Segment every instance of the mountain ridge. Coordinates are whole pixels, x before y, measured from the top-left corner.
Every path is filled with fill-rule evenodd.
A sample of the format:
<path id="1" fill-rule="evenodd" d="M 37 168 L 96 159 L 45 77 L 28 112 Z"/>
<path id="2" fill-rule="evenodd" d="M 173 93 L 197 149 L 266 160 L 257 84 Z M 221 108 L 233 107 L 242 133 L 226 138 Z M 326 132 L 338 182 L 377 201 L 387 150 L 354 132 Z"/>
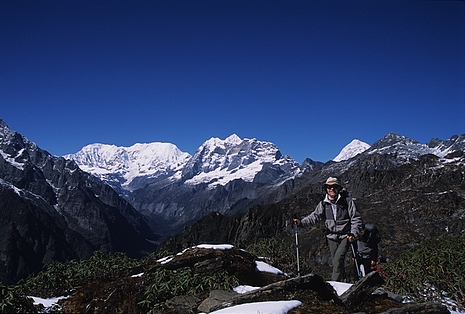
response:
<path id="1" fill-rule="evenodd" d="M 87 145 L 76 153 L 64 155 L 64 158 L 74 160 L 84 171 L 94 174 L 115 188 L 115 184 L 111 181 L 123 182 L 118 190 L 124 189 L 130 191 L 137 188 L 132 188 L 131 184 L 141 172 L 154 179 L 153 181 L 163 180 L 172 175 L 175 180 L 181 176 L 181 180 L 188 184 L 194 184 L 207 183 L 212 180 L 223 185 L 237 178 L 241 178 L 251 182 L 264 163 L 272 163 L 279 160 L 286 163 L 286 160 L 295 165 L 298 163 L 289 156 L 283 156 L 277 147 L 272 143 L 255 139 L 241 138 L 234 133 L 224 140 L 214 137 L 207 140 L 197 149 L 194 155 L 179 150 L 175 144 L 155 142 L 143 144 L 137 143 L 128 147 L 97 143 Z M 214 178 L 220 176 L 224 178 L 232 169 L 236 173 L 242 169 L 260 159 L 260 152 L 246 154 L 247 146 L 256 148 L 262 145 L 264 150 L 273 151 L 261 159 L 259 164 L 255 165 L 256 169 L 249 172 L 243 171 L 238 175 L 220 182 Z M 136 146 L 151 147 L 154 154 L 160 157 L 158 165 L 149 159 L 143 164 L 147 169 L 134 169 L 130 162 L 140 166 L 139 157 L 132 152 Z M 161 155 L 155 150 L 159 144 L 172 146 L 180 158 L 175 158 L 162 160 Z M 355 153 L 348 151 L 339 161 L 354 157 Z M 221 153 L 228 156 L 222 160 L 213 158 Z M 127 156 L 119 161 L 121 165 L 115 165 L 118 161 L 118 154 Z M 245 153 L 243 157 L 231 156 L 231 153 Z M 360 153 L 363 149 L 358 147 L 356 154 Z M 129 155 L 136 157 L 130 161 Z M 142 157 L 146 156 L 148 152 L 143 152 Z M 217 175 L 213 175 L 213 171 L 218 171 Z M 351 143 L 342 150 L 346 149 Z M 181 174 L 177 171 L 181 170 Z"/>
<path id="2" fill-rule="evenodd" d="M 109 184 L 121 193 L 124 189 L 130 191 L 136 189 L 149 182 L 166 178 L 170 176 L 175 176 L 186 161 L 191 156 L 187 153 L 181 151 L 174 144 L 157 142 L 151 143 L 137 143 L 129 147 L 122 147 L 113 145 L 96 143 L 87 145 L 75 154 L 66 154 L 63 158 L 74 160 L 85 171 L 93 174 Z"/>
<path id="3" fill-rule="evenodd" d="M 52 260 L 63 261 L 88 257 L 96 250 L 124 252 L 130 256 L 141 256 L 156 249 L 154 242 L 157 238 L 154 224 L 120 196 L 113 189 L 90 174 L 81 170 L 74 161 L 54 156 L 41 149 L 34 143 L 15 131 L 10 130 L 4 121 L 0 120 L 0 233 L 2 237 L 0 244 L 0 281 L 7 283 L 14 282 L 39 271 L 46 264 Z"/>
<path id="4" fill-rule="evenodd" d="M 251 139 L 242 139 L 234 134 L 223 140 L 213 137 L 205 141 L 197 150 L 194 155 L 190 156 L 175 175 L 155 179 L 129 193 L 125 191 L 120 194 L 125 196 L 136 209 L 156 221 L 162 221 L 161 225 L 166 226 L 169 231 L 164 235 L 171 235 L 211 212 L 218 212 L 225 215 L 245 212 L 251 205 L 278 202 L 289 195 L 295 189 L 294 181 L 306 173 L 324 167 L 319 177 L 314 176 L 312 180 L 325 180 L 328 176 L 341 175 L 356 161 L 362 159 L 374 160 L 371 155 L 395 155 L 390 159 L 380 159 L 375 167 L 394 168 L 416 159 L 425 154 L 433 154 L 444 156 L 453 149 L 463 149 L 464 136 L 453 136 L 448 141 L 433 140 L 428 144 L 422 144 L 410 138 L 391 132 L 370 146 L 362 142 L 352 142 L 341 150 L 338 161 L 330 161 L 325 164 L 308 159 L 300 165 L 289 156 L 283 156 L 279 149 L 273 143 Z"/>
<path id="5" fill-rule="evenodd" d="M 112 186 L 117 187 L 117 191 L 125 190 L 132 191 L 144 184 L 135 185 L 130 185 L 140 177 L 145 177 L 140 173 L 146 173 L 144 183 L 145 184 L 163 180 L 170 177 L 174 180 L 180 179 L 187 184 L 193 184 L 210 183 L 213 187 L 218 184 L 224 184 L 237 178 L 241 178 L 247 181 L 252 181 L 256 173 L 260 171 L 264 163 L 274 163 L 283 157 L 278 148 L 273 143 L 251 139 L 241 139 L 235 133 L 223 140 L 213 137 L 205 141 L 192 156 L 186 152 L 181 152 L 175 144 L 157 142 L 145 144 L 135 144 L 129 147 L 101 144 L 89 144 L 75 154 L 68 154 L 62 157 L 76 161 L 82 169 L 95 175 Z M 169 154 L 163 159 L 163 155 L 158 153 L 158 149 L 162 144 L 170 147 L 176 154 Z M 282 162 L 297 163 L 286 155 Z M 132 148 L 141 147 L 138 155 Z M 243 169 L 254 167 L 250 172 Z M 149 153 L 157 157 L 153 158 L 148 157 Z M 218 177 L 227 178 L 222 181 L 217 179 Z M 139 161 L 144 158 L 144 163 Z"/>

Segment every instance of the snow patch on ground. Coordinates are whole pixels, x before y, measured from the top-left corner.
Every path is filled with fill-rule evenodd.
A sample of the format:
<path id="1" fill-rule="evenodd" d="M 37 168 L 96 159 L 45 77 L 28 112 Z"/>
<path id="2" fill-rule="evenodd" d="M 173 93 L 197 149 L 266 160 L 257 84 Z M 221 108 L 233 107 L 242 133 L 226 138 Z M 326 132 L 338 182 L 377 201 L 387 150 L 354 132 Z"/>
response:
<path id="1" fill-rule="evenodd" d="M 276 314 L 285 314 L 290 310 L 303 304 L 297 300 L 291 300 L 289 301 L 277 301 L 263 302 L 259 302 L 244 304 L 239 305 L 226 308 L 216 311 L 209 313 L 212 314 L 239 314 L 237 313 L 246 314 L 255 314 L 259 313 Z"/>

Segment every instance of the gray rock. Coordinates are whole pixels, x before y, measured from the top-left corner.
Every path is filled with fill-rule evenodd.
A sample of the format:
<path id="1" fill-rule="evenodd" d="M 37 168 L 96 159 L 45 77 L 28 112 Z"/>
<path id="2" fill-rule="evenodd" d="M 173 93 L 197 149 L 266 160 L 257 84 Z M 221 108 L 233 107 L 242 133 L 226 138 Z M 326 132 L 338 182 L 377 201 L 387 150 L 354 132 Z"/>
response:
<path id="1" fill-rule="evenodd" d="M 193 310 L 196 306 L 201 300 L 197 297 L 192 295 L 184 295 L 180 296 L 177 296 L 170 299 L 165 302 L 165 309 L 162 313 L 179 313 L 188 314 L 195 313 Z"/>
<path id="2" fill-rule="evenodd" d="M 198 311 L 201 312 L 209 313 L 213 307 L 218 305 L 224 302 L 225 301 L 229 300 L 238 295 L 237 293 L 233 291 L 217 290 L 212 290 L 210 293 L 208 298 L 203 301 L 202 302 L 198 308 Z"/>

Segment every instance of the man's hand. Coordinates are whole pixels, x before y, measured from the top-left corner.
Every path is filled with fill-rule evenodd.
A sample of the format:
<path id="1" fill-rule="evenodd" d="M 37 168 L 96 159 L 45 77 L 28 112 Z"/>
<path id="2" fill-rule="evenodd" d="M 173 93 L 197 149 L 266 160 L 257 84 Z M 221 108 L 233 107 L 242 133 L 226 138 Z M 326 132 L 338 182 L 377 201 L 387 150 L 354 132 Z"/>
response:
<path id="1" fill-rule="evenodd" d="M 352 234 L 348 234 L 347 237 L 348 241 L 352 243 L 353 242 L 355 241 L 355 236 Z"/>
<path id="2" fill-rule="evenodd" d="M 301 223 L 299 219 L 295 218 L 294 217 L 293 222 L 296 226 L 299 226 Z"/>

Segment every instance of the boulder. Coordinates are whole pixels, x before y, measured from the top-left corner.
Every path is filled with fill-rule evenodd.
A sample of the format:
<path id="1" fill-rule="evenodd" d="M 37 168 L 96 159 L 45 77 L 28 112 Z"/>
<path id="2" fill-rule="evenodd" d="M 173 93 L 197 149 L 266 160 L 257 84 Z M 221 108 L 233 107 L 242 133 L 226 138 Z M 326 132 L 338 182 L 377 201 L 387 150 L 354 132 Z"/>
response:
<path id="1" fill-rule="evenodd" d="M 204 312 L 209 313 L 213 307 L 217 306 L 225 301 L 229 300 L 238 295 L 237 293 L 233 291 L 218 290 L 214 290 L 209 293 L 209 297 L 202 301 L 202 302 L 198 308 L 199 313 L 200 312 Z"/>

